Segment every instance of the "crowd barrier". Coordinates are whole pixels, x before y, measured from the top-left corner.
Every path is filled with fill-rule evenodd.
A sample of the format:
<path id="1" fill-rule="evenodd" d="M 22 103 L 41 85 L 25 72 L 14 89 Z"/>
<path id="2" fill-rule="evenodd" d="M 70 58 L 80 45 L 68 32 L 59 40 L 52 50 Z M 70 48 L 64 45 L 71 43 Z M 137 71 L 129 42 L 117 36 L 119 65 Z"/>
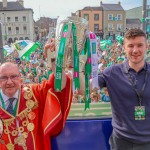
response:
<path id="1" fill-rule="evenodd" d="M 67 120 L 67 121 L 63 130 L 61 134 L 54 138 L 52 138 L 52 150 L 110 150 L 109 142 L 109 138 L 111 134 L 112 130 L 111 122 L 111 118 L 94 118 L 90 119 L 73 119 Z"/>

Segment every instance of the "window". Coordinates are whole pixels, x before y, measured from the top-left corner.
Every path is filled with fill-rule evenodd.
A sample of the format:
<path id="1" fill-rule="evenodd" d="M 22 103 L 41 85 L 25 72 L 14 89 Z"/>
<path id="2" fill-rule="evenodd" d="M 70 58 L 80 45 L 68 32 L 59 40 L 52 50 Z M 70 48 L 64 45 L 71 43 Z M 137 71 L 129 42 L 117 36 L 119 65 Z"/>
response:
<path id="1" fill-rule="evenodd" d="M 11 18 L 9 17 L 7 17 L 7 22 L 11 22 Z"/>
<path id="2" fill-rule="evenodd" d="M 113 20 L 113 14 L 108 14 L 108 20 Z"/>
<path id="3" fill-rule="evenodd" d="M 88 22 L 89 18 L 89 14 L 84 14 L 84 20 L 85 18 Z"/>
<path id="4" fill-rule="evenodd" d="M 19 34 L 19 27 L 16 27 L 16 34 Z"/>
<path id="5" fill-rule="evenodd" d="M 23 30 L 24 34 L 27 34 L 27 27 L 25 26 L 23 26 Z"/>
<path id="6" fill-rule="evenodd" d="M 26 16 L 23 16 L 23 22 L 26 22 Z"/>
<path id="7" fill-rule="evenodd" d="M 14 39 L 14 41 L 15 43 L 18 39 L 16 36 Z"/>
<path id="8" fill-rule="evenodd" d="M 122 14 L 117 14 L 117 20 L 120 20 L 118 21 L 122 20 Z"/>
<path id="9" fill-rule="evenodd" d="M 10 35 L 12 31 L 11 32 L 11 27 L 8 27 L 8 35 Z"/>
<path id="10" fill-rule="evenodd" d="M 27 37 L 25 37 L 25 40 L 29 40 L 29 38 Z"/>
<path id="11" fill-rule="evenodd" d="M 99 14 L 94 14 L 94 20 L 99 20 Z"/>
<path id="12" fill-rule="evenodd" d="M 13 39 L 11 38 L 9 38 L 8 41 L 8 43 L 13 43 Z"/>
<path id="13" fill-rule="evenodd" d="M 19 40 L 23 40 L 23 37 L 20 37 Z"/>
<path id="14" fill-rule="evenodd" d="M 113 24 L 108 24 L 108 31 L 114 30 L 113 29 Z"/>
<path id="15" fill-rule="evenodd" d="M 99 30 L 99 24 L 94 24 L 94 31 L 96 34 Z"/>
<path id="16" fill-rule="evenodd" d="M 122 24 L 117 24 L 117 31 L 122 31 Z"/>
<path id="17" fill-rule="evenodd" d="M 18 22 L 18 17 L 15 17 L 15 22 Z"/>

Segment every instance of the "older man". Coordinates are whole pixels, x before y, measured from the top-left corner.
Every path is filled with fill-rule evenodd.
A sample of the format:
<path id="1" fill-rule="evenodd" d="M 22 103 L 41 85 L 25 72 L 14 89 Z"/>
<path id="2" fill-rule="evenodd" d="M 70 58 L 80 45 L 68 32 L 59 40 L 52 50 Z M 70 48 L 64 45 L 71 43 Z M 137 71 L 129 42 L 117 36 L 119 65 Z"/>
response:
<path id="1" fill-rule="evenodd" d="M 0 84 L 1 88 L 0 95 L 0 116 L 4 123 L 4 133 L 3 133 L 0 145 L 0 150 L 42 150 L 40 149 L 46 150 L 50 150 L 50 137 L 59 134 L 63 127 L 68 114 L 71 102 L 72 94 L 71 87 L 71 81 L 69 77 L 65 76 L 64 77 L 62 88 L 63 88 L 62 92 L 54 92 L 54 74 L 51 75 L 48 81 L 44 81 L 40 86 L 40 84 L 36 85 L 37 84 L 31 85 L 21 85 L 20 81 L 20 77 L 19 70 L 16 64 L 8 62 L 0 65 Z"/>

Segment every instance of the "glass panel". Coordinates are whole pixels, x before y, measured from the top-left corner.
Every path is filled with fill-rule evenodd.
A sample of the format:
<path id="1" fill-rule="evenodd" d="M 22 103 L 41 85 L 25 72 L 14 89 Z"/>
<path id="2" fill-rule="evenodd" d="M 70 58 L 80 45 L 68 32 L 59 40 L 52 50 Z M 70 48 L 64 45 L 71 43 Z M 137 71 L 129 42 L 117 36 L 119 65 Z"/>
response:
<path id="1" fill-rule="evenodd" d="M 88 22 L 89 18 L 89 15 L 88 14 L 84 14 L 84 20 L 85 18 Z"/>
<path id="2" fill-rule="evenodd" d="M 90 109 L 84 110 L 85 106 L 84 100 L 85 101 L 83 96 L 79 95 L 75 95 L 73 98 L 72 104 L 71 107 L 69 114 L 69 119 L 75 119 L 73 118 L 83 119 L 87 117 L 89 118 L 102 117 L 111 117 L 112 114 L 110 100 L 108 93 L 107 88 L 103 88 L 103 89 L 96 91 L 98 92 L 91 93 L 91 96 Z"/>
<path id="3" fill-rule="evenodd" d="M 99 20 L 99 14 L 94 14 L 94 20 Z"/>
<path id="4" fill-rule="evenodd" d="M 99 30 L 99 24 L 94 24 L 94 32 L 98 32 Z"/>
<path id="5" fill-rule="evenodd" d="M 15 17 L 15 22 L 18 22 L 18 17 Z"/>

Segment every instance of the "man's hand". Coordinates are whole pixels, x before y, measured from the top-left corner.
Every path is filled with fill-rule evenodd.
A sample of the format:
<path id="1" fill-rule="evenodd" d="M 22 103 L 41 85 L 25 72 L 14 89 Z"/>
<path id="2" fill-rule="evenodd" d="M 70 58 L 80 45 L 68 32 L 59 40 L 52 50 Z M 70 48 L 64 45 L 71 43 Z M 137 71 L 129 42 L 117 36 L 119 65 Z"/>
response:
<path id="1" fill-rule="evenodd" d="M 45 44 L 44 49 L 45 57 L 48 58 L 48 51 L 50 50 L 52 52 L 56 51 L 55 50 L 55 40 L 53 39 L 51 39 L 50 43 L 48 42 Z M 67 79 L 66 76 L 64 69 L 62 68 L 63 69 L 62 72 L 62 88 L 60 89 L 64 89 L 65 88 Z M 48 60 L 48 62 L 51 61 L 51 67 L 55 77 L 56 69 L 56 65 L 55 58 L 51 58 L 51 60 Z"/>
<path id="2" fill-rule="evenodd" d="M 47 60 L 48 65 L 47 63 L 48 67 L 52 68 L 52 70 L 55 74 L 55 58 L 49 58 L 48 55 L 48 51 L 53 52 L 55 51 L 55 40 L 53 39 L 52 38 L 50 42 L 46 42 L 45 46 L 44 47 L 44 54 L 46 59 L 47 57 L 48 62 Z M 49 59 L 51 60 L 48 60 Z"/>
<path id="3" fill-rule="evenodd" d="M 52 38 L 50 42 L 46 42 L 46 43 L 44 47 L 44 52 L 46 59 L 48 54 L 49 53 L 47 53 L 49 49 L 52 53 L 53 52 L 55 51 L 55 40 L 53 39 Z"/>

